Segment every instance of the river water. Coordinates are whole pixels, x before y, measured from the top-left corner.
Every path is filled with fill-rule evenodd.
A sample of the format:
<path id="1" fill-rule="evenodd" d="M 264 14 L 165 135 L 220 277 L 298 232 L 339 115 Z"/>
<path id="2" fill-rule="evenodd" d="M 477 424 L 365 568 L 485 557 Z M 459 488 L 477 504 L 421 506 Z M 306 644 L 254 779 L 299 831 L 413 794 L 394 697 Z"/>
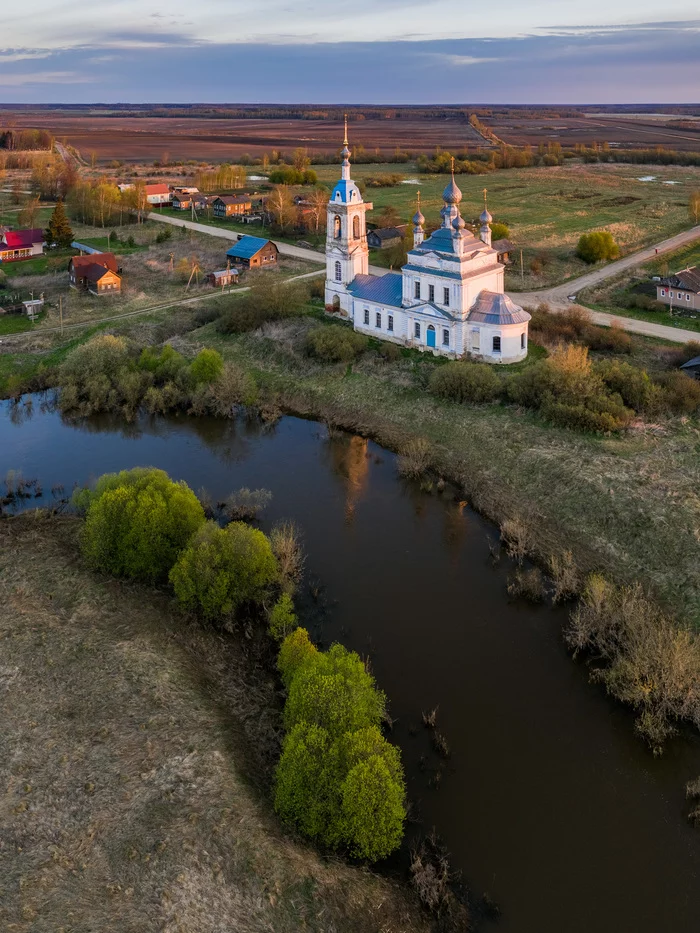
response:
<path id="1" fill-rule="evenodd" d="M 497 929 L 509 933 L 694 933 L 700 929 L 700 833 L 687 825 L 684 785 L 700 774 L 700 741 L 677 739 L 661 759 L 654 759 L 634 736 L 631 716 L 589 683 L 584 663 L 572 663 L 560 640 L 565 611 L 507 601 L 508 561 L 491 562 L 487 540 L 497 532 L 450 493 L 422 492 L 398 478 L 393 454 L 349 434 L 329 438 L 323 426 L 288 416 L 269 431 L 244 420 L 234 423 L 204 419 L 144 417 L 132 426 L 106 416 L 71 425 L 35 398 L 29 417 L 0 402 L 0 477 L 10 468 L 41 482 L 45 491 L 58 482 L 69 490 L 105 472 L 141 465 L 157 466 L 217 499 L 240 487 L 268 488 L 274 496 L 264 515 L 263 528 L 282 518 L 294 520 L 303 531 L 308 576 L 317 598 L 304 598 L 305 618 L 315 638 L 326 644 L 338 639 L 368 657 L 380 685 L 387 693 L 396 722 L 393 737 L 402 746 L 410 793 L 426 829 L 435 825 L 476 895 L 487 891 L 502 909 Z M 420 713 L 434 706 L 452 754 L 445 766 L 433 752 Z M 435 788 L 435 773 L 442 768 L 440 786 Z"/>

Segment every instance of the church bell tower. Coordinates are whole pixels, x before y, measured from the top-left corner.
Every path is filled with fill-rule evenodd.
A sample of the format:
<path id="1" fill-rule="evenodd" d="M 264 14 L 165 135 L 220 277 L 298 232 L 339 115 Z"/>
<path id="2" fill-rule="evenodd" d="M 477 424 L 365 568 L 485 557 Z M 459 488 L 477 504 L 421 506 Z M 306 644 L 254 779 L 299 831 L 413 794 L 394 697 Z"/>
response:
<path id="1" fill-rule="evenodd" d="M 327 213 L 326 262 L 326 276 L 325 303 L 350 314 L 350 297 L 346 289 L 358 274 L 368 274 L 368 250 L 365 212 L 372 209 L 373 204 L 364 202 L 360 191 L 350 176 L 350 152 L 348 145 L 346 116 L 344 144 L 341 154 L 343 159 L 341 177 L 335 186 L 329 200 Z"/>

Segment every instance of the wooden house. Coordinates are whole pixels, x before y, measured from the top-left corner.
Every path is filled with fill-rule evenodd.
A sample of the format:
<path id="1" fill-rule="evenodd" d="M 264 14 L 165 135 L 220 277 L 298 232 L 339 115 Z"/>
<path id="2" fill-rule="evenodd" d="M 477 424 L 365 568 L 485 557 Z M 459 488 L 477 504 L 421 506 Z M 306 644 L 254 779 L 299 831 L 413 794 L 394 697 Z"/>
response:
<path id="1" fill-rule="evenodd" d="M 44 249 L 45 233 L 40 229 L 24 229 L 26 230 L 5 231 L 0 238 L 0 262 L 9 262 L 22 260 L 43 254 Z"/>
<path id="2" fill-rule="evenodd" d="M 277 264 L 279 252 L 277 246 L 269 240 L 254 236 L 242 235 L 233 247 L 227 251 L 227 258 L 234 264 L 240 267 L 250 269 L 271 266 Z"/>
<path id="3" fill-rule="evenodd" d="M 250 212 L 252 208 L 252 199 L 247 195 L 235 196 L 225 195 L 215 197 L 212 202 L 213 214 L 216 219 L 225 219 L 236 216 L 244 215 Z"/>
<path id="4" fill-rule="evenodd" d="M 92 255 L 72 257 L 68 265 L 70 287 L 85 289 L 96 295 L 113 294 L 119 294 L 121 290 L 121 280 L 116 257 L 111 253 L 97 253 Z"/>
<path id="5" fill-rule="evenodd" d="M 236 269 L 226 269 L 224 270 L 211 272 L 207 275 L 207 279 L 212 286 L 222 288 L 238 283 L 239 277 L 239 271 Z"/>
<path id="6" fill-rule="evenodd" d="M 491 246 L 498 252 L 497 260 L 503 264 L 510 264 L 512 261 L 512 255 L 515 250 L 514 244 L 510 240 L 503 238 L 492 242 Z"/>
<path id="7" fill-rule="evenodd" d="M 392 247 L 401 243 L 405 235 L 406 229 L 406 225 L 399 225 L 394 227 L 376 228 L 367 232 L 367 243 L 370 248 L 383 249 Z"/>

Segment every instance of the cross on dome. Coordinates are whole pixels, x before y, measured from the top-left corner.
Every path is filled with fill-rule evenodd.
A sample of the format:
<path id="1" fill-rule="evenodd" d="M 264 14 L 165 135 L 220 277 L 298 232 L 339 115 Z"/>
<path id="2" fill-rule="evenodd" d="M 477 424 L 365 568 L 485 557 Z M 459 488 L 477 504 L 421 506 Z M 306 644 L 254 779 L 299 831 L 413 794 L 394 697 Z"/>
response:
<path id="1" fill-rule="evenodd" d="M 417 193 L 417 210 L 413 217 L 413 224 L 416 226 L 422 226 L 425 222 L 425 218 L 421 211 L 420 190 Z"/>

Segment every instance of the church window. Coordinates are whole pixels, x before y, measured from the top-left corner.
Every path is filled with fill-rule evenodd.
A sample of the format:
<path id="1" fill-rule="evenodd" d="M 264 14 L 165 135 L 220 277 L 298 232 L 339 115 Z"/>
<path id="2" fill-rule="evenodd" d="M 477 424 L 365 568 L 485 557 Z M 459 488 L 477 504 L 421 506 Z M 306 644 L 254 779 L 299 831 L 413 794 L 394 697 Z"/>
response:
<path id="1" fill-rule="evenodd" d="M 394 328 L 394 319 L 393 315 L 388 315 L 387 328 L 388 331 L 393 332 Z"/>
<path id="2" fill-rule="evenodd" d="M 450 336 L 449 329 L 444 328 L 446 329 L 443 329 L 443 341 L 442 341 L 444 346 L 449 346 L 450 340 Z"/>
<path id="3" fill-rule="evenodd" d="M 364 323 L 365 325 L 369 325 L 370 321 L 370 313 L 368 308 L 364 308 Z"/>
<path id="4" fill-rule="evenodd" d="M 342 232 L 342 228 L 341 219 L 339 215 L 335 215 L 334 220 L 334 238 L 338 239 L 341 238 Z"/>
<path id="5" fill-rule="evenodd" d="M 375 323 L 376 328 L 381 328 L 382 326 L 382 317 L 380 312 L 376 312 L 376 316 Z"/>
<path id="6" fill-rule="evenodd" d="M 414 333 L 416 338 L 420 340 L 421 334 L 421 326 L 419 322 L 415 322 L 414 325 Z"/>
<path id="7" fill-rule="evenodd" d="M 480 332 L 478 328 L 473 328 L 471 335 L 471 346 L 473 351 L 479 351 L 480 347 Z"/>
<path id="8" fill-rule="evenodd" d="M 421 285 L 420 280 L 414 280 L 414 296 L 417 300 L 421 298 Z"/>
<path id="9" fill-rule="evenodd" d="M 354 239 L 360 239 L 360 218 L 356 215 L 353 219 L 353 235 Z"/>
<path id="10" fill-rule="evenodd" d="M 435 298 L 435 286 L 431 284 L 429 284 L 428 289 L 428 299 L 430 302 L 434 302 Z"/>
<path id="11" fill-rule="evenodd" d="M 525 349 L 526 345 L 526 337 L 525 332 L 521 333 L 521 349 Z"/>
<path id="12" fill-rule="evenodd" d="M 342 267 L 340 261 L 335 261 L 335 281 L 340 282 L 342 281 Z"/>
<path id="13" fill-rule="evenodd" d="M 443 304 L 448 307 L 450 303 L 450 294 L 449 287 L 445 287 L 443 290 Z"/>
<path id="14" fill-rule="evenodd" d="M 494 336 L 493 338 L 492 349 L 493 353 L 501 353 L 501 336 Z"/>

